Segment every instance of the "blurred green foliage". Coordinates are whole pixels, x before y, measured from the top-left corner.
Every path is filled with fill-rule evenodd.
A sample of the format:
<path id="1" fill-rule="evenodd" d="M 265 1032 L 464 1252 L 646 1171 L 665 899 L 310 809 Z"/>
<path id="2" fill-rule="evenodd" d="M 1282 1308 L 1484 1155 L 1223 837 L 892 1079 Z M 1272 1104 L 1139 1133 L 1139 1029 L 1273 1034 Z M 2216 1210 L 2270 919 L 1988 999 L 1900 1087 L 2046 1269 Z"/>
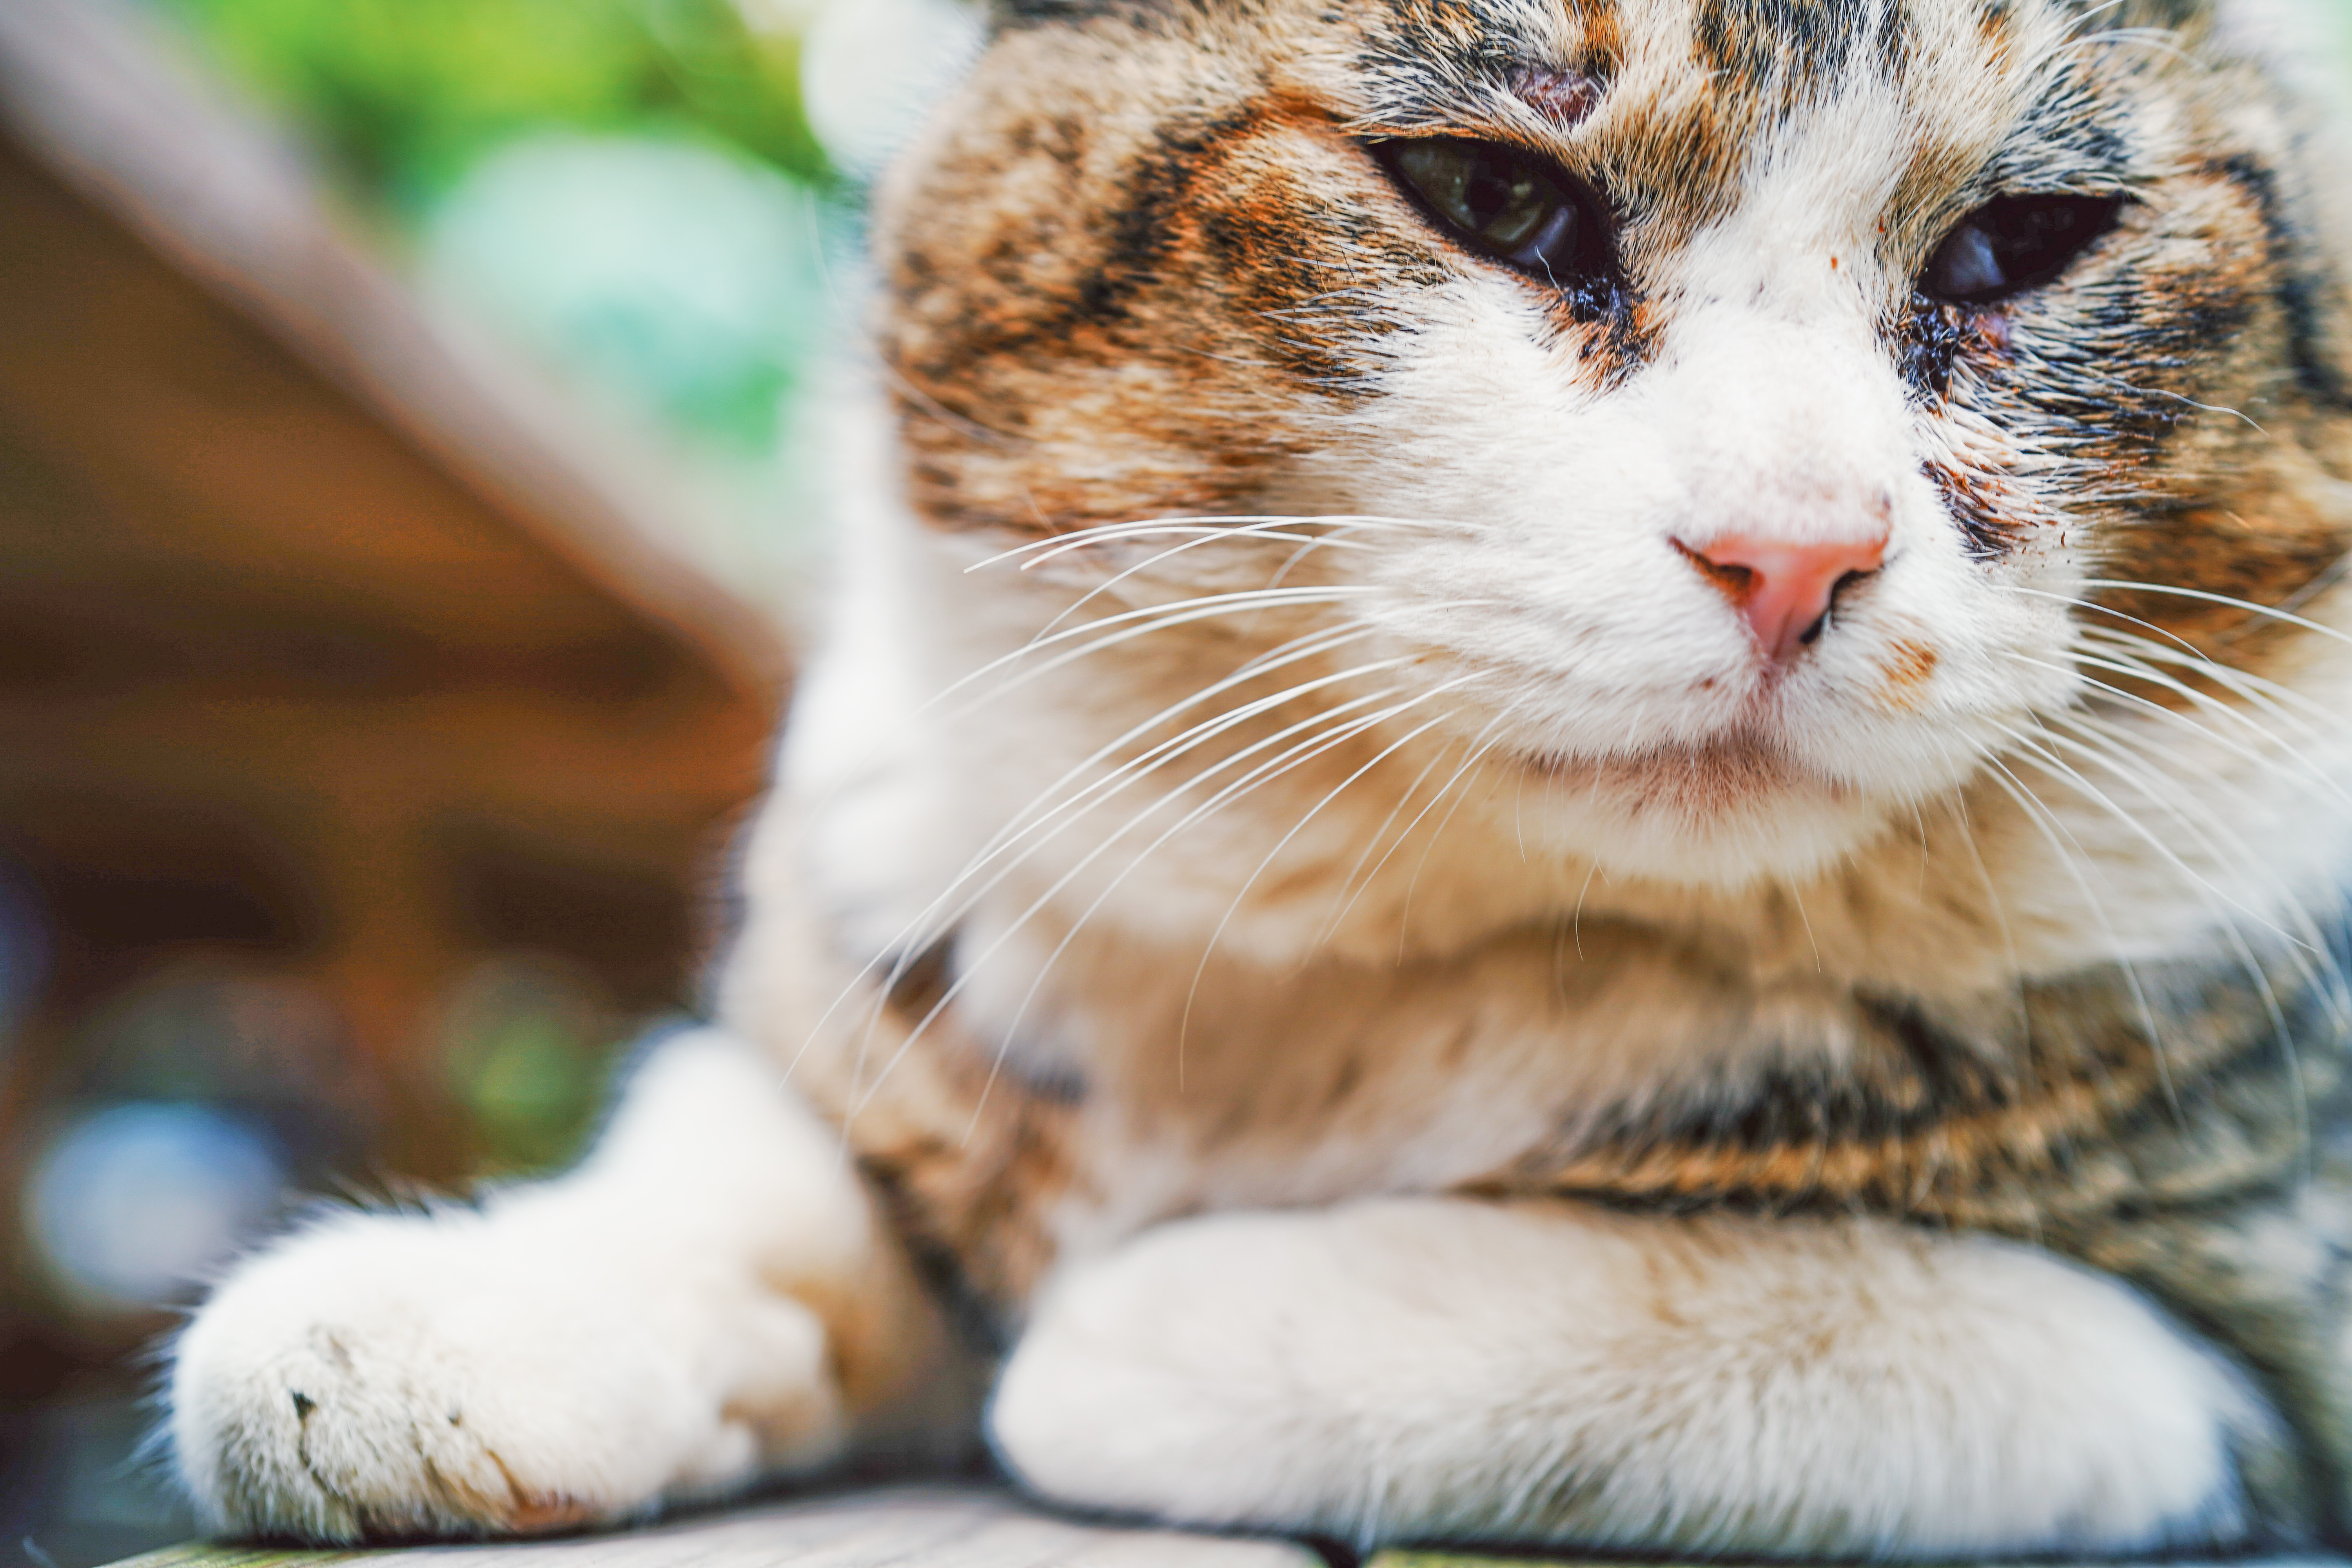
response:
<path id="1" fill-rule="evenodd" d="M 577 1157 L 586 1142 L 612 1067 L 612 1051 L 621 1025 L 593 979 L 550 959 L 511 958 L 488 962 L 465 981 L 450 999 L 439 1030 L 441 1059 L 447 1084 L 471 1118 L 484 1172 L 498 1174 L 527 1173 L 559 1167 Z"/>
<path id="2" fill-rule="evenodd" d="M 828 183 L 830 171 L 800 109 L 795 39 L 751 32 L 728 0 L 160 0 L 187 20 L 233 73 L 306 124 L 343 174 L 367 193 L 412 216 L 425 209 L 486 152 L 524 132 L 555 127 L 598 132 L 684 130 L 720 139 L 807 182 Z"/>
<path id="3" fill-rule="evenodd" d="M 817 195 L 845 193 L 803 112 L 797 33 L 750 28 L 731 0 L 150 0 L 185 24 L 228 75 L 310 137 L 331 172 L 401 231 L 420 288 L 457 302 L 585 384 L 615 393 L 730 472 L 747 531 L 774 531 L 781 492 L 772 469 L 783 413 L 829 308 L 817 270 Z"/>

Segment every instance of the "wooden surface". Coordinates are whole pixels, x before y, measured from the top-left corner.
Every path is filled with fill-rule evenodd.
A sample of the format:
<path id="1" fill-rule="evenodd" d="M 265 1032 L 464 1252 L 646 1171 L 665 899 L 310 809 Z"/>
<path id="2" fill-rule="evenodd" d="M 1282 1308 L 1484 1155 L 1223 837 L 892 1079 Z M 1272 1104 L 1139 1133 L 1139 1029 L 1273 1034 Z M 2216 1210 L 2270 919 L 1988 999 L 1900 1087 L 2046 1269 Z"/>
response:
<path id="1" fill-rule="evenodd" d="M 369 1568 L 1325 1568 L 1320 1553 L 1286 1541 L 1207 1535 L 1073 1521 L 1039 1510 L 1003 1493 L 977 1488 L 905 1487 L 780 1503 L 701 1517 L 635 1531 L 527 1542 L 404 1547 L 371 1552 L 309 1551 L 194 1544 L 137 1557 L 115 1568 L 318 1568 L 335 1563 L 364 1563 Z M 1540 1560 L 1423 1551 L 1389 1551 L 1373 1555 L 1362 1568 L 1555 1568 Z M 2346 1558 L 2314 1556 L 2231 1560 L 2227 1568 L 2352 1568 Z M 2190 1563 L 2168 1559 L 2165 1568 L 2195 1568 Z"/>
<path id="2" fill-rule="evenodd" d="M 317 1552 L 193 1545 L 137 1557 L 118 1568 L 299 1568 L 353 1562 L 399 1568 L 1321 1568 L 1321 1558 L 1305 1547 L 1284 1542 L 1197 1535 L 1073 1521 L 1035 1511 L 998 1492 L 920 1486 L 752 1508 L 629 1532 L 533 1542 L 409 1547 L 373 1552 Z"/>

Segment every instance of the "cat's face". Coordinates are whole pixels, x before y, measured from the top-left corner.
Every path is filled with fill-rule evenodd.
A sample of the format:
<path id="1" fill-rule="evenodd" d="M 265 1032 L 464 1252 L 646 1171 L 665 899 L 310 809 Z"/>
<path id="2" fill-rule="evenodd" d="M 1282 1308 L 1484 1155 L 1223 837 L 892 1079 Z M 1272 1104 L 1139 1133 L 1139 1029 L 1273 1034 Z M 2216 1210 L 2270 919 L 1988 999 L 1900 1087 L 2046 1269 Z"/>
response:
<path id="1" fill-rule="evenodd" d="M 2307 588 L 2345 552 L 2352 507 L 2306 432 L 2346 399 L 2335 288 L 2304 222 L 2290 129 L 2199 5 L 2137 0 L 1139 0 L 1009 21 L 955 109 L 887 195 L 881 232 L 893 297 L 884 346 L 901 382 L 915 503 L 933 525 L 1004 539 L 1166 517 L 1361 517 L 1291 538 L 1182 551 L 1139 574 L 1161 597 L 1272 579 L 1353 589 L 1332 602 L 1415 705 L 1399 711 L 1519 775 L 1521 834 L 1631 873 L 1713 884 L 1812 871 L 1984 772 L 2084 691 L 2085 630 L 2189 642 L 2258 671 L 2283 646 L 2210 600 L 2107 584 L 2152 584 L 2274 605 Z M 2143 681 L 2116 701 L 2171 700 Z"/>

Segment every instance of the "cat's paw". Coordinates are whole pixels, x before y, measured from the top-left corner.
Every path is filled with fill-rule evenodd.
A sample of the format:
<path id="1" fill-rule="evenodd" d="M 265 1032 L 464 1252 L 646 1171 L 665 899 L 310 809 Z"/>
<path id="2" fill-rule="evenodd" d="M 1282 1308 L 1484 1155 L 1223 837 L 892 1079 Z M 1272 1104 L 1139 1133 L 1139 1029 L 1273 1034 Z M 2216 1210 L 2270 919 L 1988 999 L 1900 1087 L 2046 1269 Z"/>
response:
<path id="1" fill-rule="evenodd" d="M 529 1235 L 469 1212 L 426 1215 L 351 1215 L 296 1236 L 235 1273 L 178 1341 L 171 1385 L 171 1431 L 179 1471 L 206 1525 L 216 1531 L 342 1541 L 387 1536 L 528 1532 L 626 1519 L 667 1500 L 727 1486 L 793 1448 L 820 1452 L 837 1439 L 841 1419 L 821 1324 L 786 1297 L 742 1298 L 723 1281 L 695 1281 L 701 1293 L 582 1261 L 594 1237 Z M 749 1366 L 761 1397 L 740 1403 Z"/>
<path id="2" fill-rule="evenodd" d="M 1174 1224 L 1066 1272 L 1040 1306 L 1003 1375 L 990 1418 L 992 1438 L 1014 1472 L 1055 1500 L 1198 1524 L 1317 1531 L 1367 1541 L 1464 1537 L 1769 1556 L 1896 1557 L 2091 1553 L 2236 1544 L 2294 1519 L 2296 1481 L 2280 1426 L 2241 1378 L 2120 1285 L 2022 1246 L 1888 1226 L 1647 1220 L 1574 1209 L 1402 1199 L 1317 1213 L 1218 1216 Z"/>

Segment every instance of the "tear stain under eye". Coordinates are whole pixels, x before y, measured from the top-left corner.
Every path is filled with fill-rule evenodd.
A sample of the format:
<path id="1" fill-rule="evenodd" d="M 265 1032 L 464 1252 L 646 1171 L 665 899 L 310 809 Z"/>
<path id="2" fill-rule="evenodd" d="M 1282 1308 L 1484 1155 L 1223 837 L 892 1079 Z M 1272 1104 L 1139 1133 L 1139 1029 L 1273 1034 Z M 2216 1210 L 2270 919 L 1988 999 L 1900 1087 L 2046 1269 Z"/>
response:
<path id="1" fill-rule="evenodd" d="M 1985 473 L 1955 462 L 1930 460 L 1921 464 L 1922 471 L 1943 497 L 1947 510 L 1961 531 L 1964 549 L 1972 561 L 1989 562 L 1999 558 L 2016 546 L 2021 535 L 2017 527 L 2007 520 L 2003 508 L 2011 494 L 2010 482 L 1996 475 Z"/>
<path id="2" fill-rule="evenodd" d="M 1956 361 L 1969 334 L 1968 318 L 1955 307 L 1940 305 L 1921 294 L 1913 294 L 1899 330 L 1899 348 L 1901 374 L 1916 399 L 1926 403 L 1945 396 Z"/>
<path id="3" fill-rule="evenodd" d="M 2004 310 L 1935 303 L 1916 294 L 1902 336 L 1902 370 L 1916 395 L 1922 401 L 1943 398 L 1960 355 L 1970 348 L 2000 362 L 2013 357 L 2013 323 Z"/>

